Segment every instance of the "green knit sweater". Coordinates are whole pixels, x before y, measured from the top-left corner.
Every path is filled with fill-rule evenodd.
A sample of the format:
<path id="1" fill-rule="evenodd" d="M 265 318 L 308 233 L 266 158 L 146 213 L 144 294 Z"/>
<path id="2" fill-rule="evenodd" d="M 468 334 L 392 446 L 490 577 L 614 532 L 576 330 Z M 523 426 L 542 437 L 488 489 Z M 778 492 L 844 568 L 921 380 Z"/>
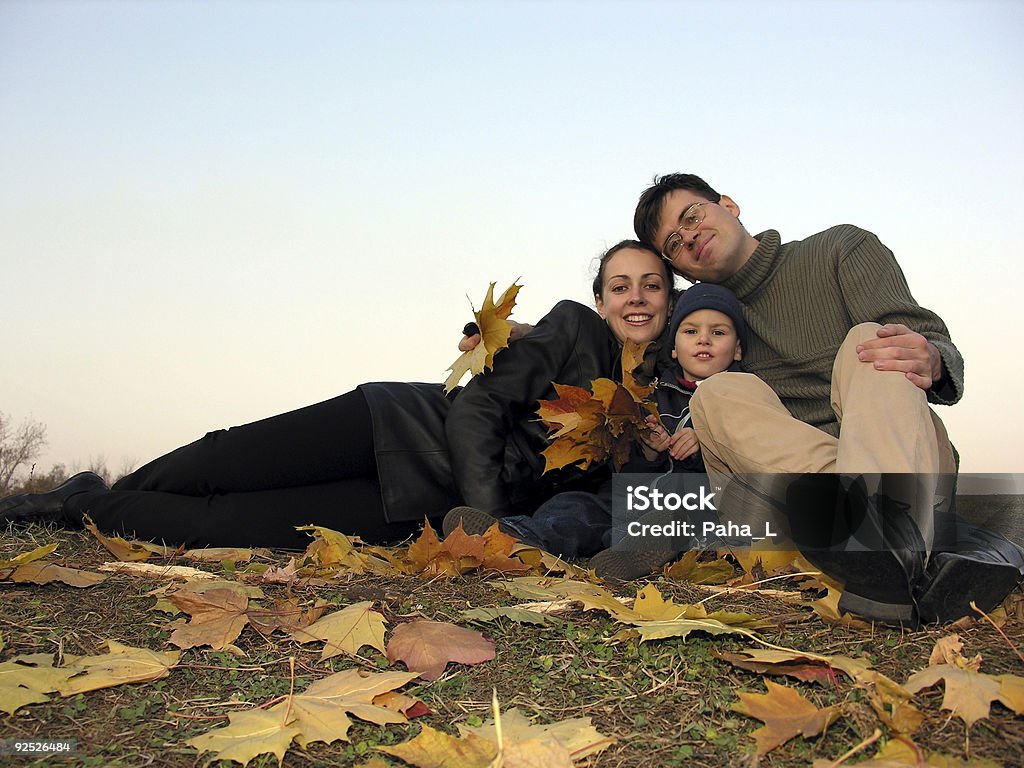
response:
<path id="1" fill-rule="evenodd" d="M 933 312 L 918 305 L 892 252 L 874 234 L 850 225 L 839 225 L 800 241 L 782 244 L 779 232 L 770 229 L 756 237 L 760 244 L 749 261 L 734 276 L 723 282 L 741 300 L 748 329 L 748 349 L 744 349 L 742 368 L 767 382 L 795 417 L 837 436 L 840 429 L 830 404 L 830 380 L 834 359 L 850 328 L 862 322 L 901 323 L 921 334 L 936 346 L 943 360 L 944 378 L 935 390 L 927 392 L 930 403 L 951 404 L 960 399 L 963 389 L 963 358 L 950 339 L 945 323 Z"/>

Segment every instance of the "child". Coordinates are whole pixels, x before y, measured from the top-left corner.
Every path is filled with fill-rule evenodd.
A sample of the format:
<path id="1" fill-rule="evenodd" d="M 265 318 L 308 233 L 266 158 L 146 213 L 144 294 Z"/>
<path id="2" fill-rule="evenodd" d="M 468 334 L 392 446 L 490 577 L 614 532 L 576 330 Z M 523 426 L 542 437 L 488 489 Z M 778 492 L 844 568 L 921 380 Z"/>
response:
<path id="1" fill-rule="evenodd" d="M 682 293 L 675 305 L 665 338 L 672 344 L 671 357 L 675 362 L 660 369 L 654 396 L 661 418 L 647 417 L 652 430 L 643 447 L 622 467 L 621 472 L 704 472 L 695 432 L 690 425 L 689 400 L 701 381 L 716 373 L 734 368 L 741 358 L 746 329 L 739 303 L 729 290 L 713 284 L 697 284 Z M 482 533 L 497 520 L 503 531 L 527 543 L 566 557 L 585 557 L 598 553 L 593 564 L 602 576 L 602 558 L 627 561 L 635 574 L 608 573 L 615 578 L 637 578 L 647 573 L 646 552 L 619 552 L 609 549 L 612 528 L 611 485 L 609 480 L 598 494 L 574 491 L 557 494 L 540 506 L 534 514 L 495 518 L 473 508 L 459 507 L 449 512 L 444 521 L 445 536 L 461 522 L 466 533 Z M 655 568 L 671 559 L 671 555 L 650 567 Z"/>

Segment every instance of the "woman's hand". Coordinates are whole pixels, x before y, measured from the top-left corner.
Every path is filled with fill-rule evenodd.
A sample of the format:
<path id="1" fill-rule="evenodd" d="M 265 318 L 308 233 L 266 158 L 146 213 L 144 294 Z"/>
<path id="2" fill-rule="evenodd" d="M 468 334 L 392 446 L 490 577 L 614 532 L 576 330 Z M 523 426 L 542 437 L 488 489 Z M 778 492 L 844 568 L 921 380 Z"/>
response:
<path id="1" fill-rule="evenodd" d="M 645 422 L 649 428 L 649 431 L 641 432 L 640 436 L 645 446 L 644 451 L 645 455 L 648 460 L 655 460 L 658 454 L 668 450 L 671 437 L 665 428 L 657 417 L 653 415 L 649 415 L 645 418 Z"/>

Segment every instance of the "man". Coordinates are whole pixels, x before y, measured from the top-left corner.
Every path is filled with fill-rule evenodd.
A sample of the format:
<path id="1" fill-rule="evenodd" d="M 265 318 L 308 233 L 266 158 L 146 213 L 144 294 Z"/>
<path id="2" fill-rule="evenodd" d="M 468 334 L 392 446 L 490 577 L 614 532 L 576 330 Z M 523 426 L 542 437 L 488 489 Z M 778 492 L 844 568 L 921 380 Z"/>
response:
<path id="1" fill-rule="evenodd" d="M 858 535 L 872 552 L 818 552 L 818 563 L 846 583 L 846 606 L 862 614 L 897 621 L 931 620 L 961 608 L 936 603 L 944 598 L 927 594 L 930 581 L 950 582 L 949 572 L 938 579 L 938 570 L 953 568 L 959 577 L 996 579 L 1007 592 L 1020 575 L 1009 562 L 1020 555 L 1014 550 L 984 567 L 945 555 L 924 575 L 942 505 L 952 497 L 957 462 L 943 424 L 927 404 L 955 404 L 963 391 L 963 360 L 940 317 L 917 304 L 892 253 L 870 232 L 848 225 L 839 225 L 800 241 L 784 243 L 774 229 L 752 237 L 739 220 L 739 204 L 690 173 L 660 176 L 640 197 L 633 222 L 638 238 L 658 249 L 679 274 L 691 281 L 718 283 L 732 290 L 743 306 L 749 341 L 742 366 L 747 373 L 723 373 L 702 384 L 691 402 L 692 419 L 709 473 L 803 477 L 769 494 L 777 499 L 784 494 L 795 536 L 801 523 L 812 524 L 834 508 L 847 527 L 838 544 Z M 827 546 L 837 544 L 835 520 L 822 524 Z M 805 473 L 830 473 L 834 481 Z"/>
<path id="2" fill-rule="evenodd" d="M 917 304 L 893 255 L 870 233 L 849 225 L 837 226 L 799 242 L 782 244 L 779 234 L 771 229 L 753 238 L 741 224 L 739 206 L 690 173 L 663 176 L 641 196 L 633 222 L 640 239 L 656 246 L 679 274 L 689 280 L 722 284 L 732 290 L 743 305 L 751 336 L 743 370 L 756 375 L 721 377 L 697 394 L 703 445 L 707 442 L 714 468 L 736 472 L 901 472 L 932 473 L 956 471 L 952 450 L 940 420 L 926 403 L 952 404 L 962 397 L 963 361 L 940 317 Z M 849 332 L 862 323 L 876 323 L 881 327 L 859 329 L 849 362 L 840 371 L 848 381 L 833 381 L 835 359 Z M 723 413 L 722 400 L 735 397 L 729 413 Z M 769 434 L 761 426 L 765 418 L 773 425 Z"/>

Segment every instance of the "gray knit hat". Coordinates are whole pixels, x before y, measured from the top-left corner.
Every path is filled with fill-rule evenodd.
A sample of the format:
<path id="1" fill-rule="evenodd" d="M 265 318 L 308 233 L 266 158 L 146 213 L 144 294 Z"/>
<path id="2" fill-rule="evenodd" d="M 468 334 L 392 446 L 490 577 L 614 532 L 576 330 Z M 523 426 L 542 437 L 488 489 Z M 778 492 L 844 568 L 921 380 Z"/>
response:
<path id="1" fill-rule="evenodd" d="M 747 348 L 747 329 L 742 313 L 742 306 L 731 291 L 719 285 L 707 283 L 698 283 L 684 291 L 676 301 L 669 326 L 669 344 L 672 345 L 679 327 L 685 317 L 694 312 L 703 309 L 710 309 L 725 313 L 732 321 L 741 347 L 745 352 Z"/>

